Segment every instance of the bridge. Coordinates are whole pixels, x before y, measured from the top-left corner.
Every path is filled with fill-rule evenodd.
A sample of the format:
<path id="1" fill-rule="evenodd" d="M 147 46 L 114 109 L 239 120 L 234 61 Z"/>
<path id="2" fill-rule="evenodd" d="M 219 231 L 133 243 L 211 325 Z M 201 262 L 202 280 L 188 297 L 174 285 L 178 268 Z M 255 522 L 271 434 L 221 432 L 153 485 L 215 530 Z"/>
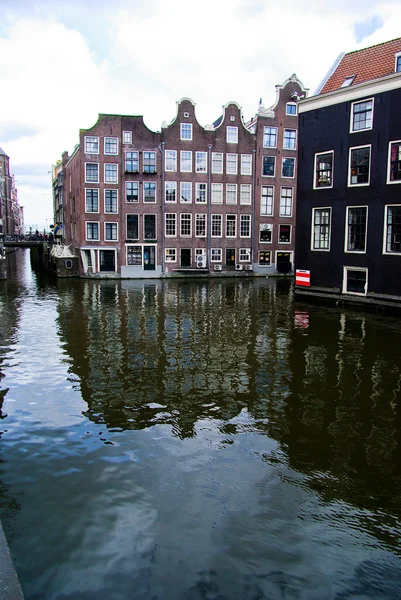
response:
<path id="1" fill-rule="evenodd" d="M 54 237 L 45 235 L 24 235 L 8 235 L 4 236 L 3 245 L 6 247 L 25 247 L 29 248 L 41 246 L 44 243 L 51 244 L 55 243 Z"/>

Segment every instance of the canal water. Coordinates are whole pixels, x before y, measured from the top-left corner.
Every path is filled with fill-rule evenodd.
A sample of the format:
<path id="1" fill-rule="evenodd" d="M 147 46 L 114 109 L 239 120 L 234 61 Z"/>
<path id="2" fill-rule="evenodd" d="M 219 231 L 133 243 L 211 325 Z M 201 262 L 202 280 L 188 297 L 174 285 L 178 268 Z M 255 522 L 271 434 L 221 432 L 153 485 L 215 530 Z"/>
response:
<path id="1" fill-rule="evenodd" d="M 401 599 L 401 319 L 294 303 L 291 281 L 260 278 L 182 281 L 115 281 L 53 280 L 31 270 L 28 249 L 9 255 L 9 279 L 0 283 L 0 514 L 26 599 L 175 600 L 275 599 L 322 600 Z"/>

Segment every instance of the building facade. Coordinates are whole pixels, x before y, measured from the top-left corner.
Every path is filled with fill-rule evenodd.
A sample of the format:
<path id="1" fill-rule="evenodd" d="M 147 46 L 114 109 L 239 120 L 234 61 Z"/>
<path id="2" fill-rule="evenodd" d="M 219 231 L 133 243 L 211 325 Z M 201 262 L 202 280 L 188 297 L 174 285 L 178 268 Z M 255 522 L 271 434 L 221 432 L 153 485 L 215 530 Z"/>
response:
<path id="1" fill-rule="evenodd" d="M 102 115 L 91 129 L 80 131 L 80 139 L 71 156 L 63 154 L 61 164 L 54 176 L 53 194 L 55 205 L 55 221 L 64 225 L 64 240 L 81 258 L 81 275 L 89 277 L 116 277 L 131 278 L 172 276 L 186 273 L 209 274 L 264 274 L 291 273 L 294 259 L 297 143 L 297 101 L 306 93 L 295 75 L 278 87 L 276 104 L 266 111 L 262 106 L 251 123 L 244 123 L 240 106 L 233 101 L 225 105 L 221 117 L 211 125 L 202 126 L 197 122 L 194 102 L 186 97 L 178 101 L 176 116 L 170 124 L 163 123 L 160 133 L 146 128 L 142 116 Z"/>
<path id="2" fill-rule="evenodd" d="M 299 105 L 299 141 L 296 267 L 303 271 L 296 287 L 298 294 L 326 295 L 352 301 L 372 302 L 384 304 L 401 300 L 401 280 L 398 275 L 401 265 L 401 205 L 399 184 L 401 184 L 401 123 L 399 116 L 401 105 L 401 38 L 383 44 L 341 56 L 321 85 L 317 95 L 301 101 Z"/>

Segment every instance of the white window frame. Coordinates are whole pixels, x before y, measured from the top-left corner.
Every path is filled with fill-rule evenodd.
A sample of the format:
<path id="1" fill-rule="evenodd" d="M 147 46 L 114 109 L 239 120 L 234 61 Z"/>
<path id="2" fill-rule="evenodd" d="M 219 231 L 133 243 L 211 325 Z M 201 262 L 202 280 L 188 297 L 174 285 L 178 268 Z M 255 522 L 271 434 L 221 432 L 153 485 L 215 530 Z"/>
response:
<path id="1" fill-rule="evenodd" d="M 85 136 L 84 138 L 85 150 L 85 154 L 89 154 L 98 155 L 99 153 L 99 137 L 97 136 Z M 97 141 L 97 151 L 88 151 L 87 149 L 87 145 L 88 143 L 92 143 L 94 142 L 89 142 L 90 138 L 92 140 L 96 139 Z"/>
<path id="2" fill-rule="evenodd" d="M 165 213 L 165 236 L 168 238 L 176 238 L 177 236 L 177 214 L 175 213 Z M 174 216 L 174 218 L 175 234 L 172 234 L 166 232 L 168 231 L 167 224 L 167 217 L 170 215 Z"/>
<path id="3" fill-rule="evenodd" d="M 401 58 L 401 52 L 397 52 L 396 54 L 395 52 L 395 60 L 394 71 L 395 73 L 400 72 L 401 72 L 401 68 L 400 70 L 397 70 L 397 63 L 399 58 Z"/>
<path id="4" fill-rule="evenodd" d="M 240 169 L 241 175 L 247 175 L 251 176 L 252 174 L 252 154 L 241 154 L 241 158 Z"/>
<path id="5" fill-rule="evenodd" d="M 238 185 L 229 183 L 230 184 L 226 184 L 226 196 L 225 200 L 227 205 L 237 205 L 238 187 Z M 231 201 L 228 200 L 229 192 L 233 194 L 234 194 L 234 199 L 235 200 Z M 231 189 L 229 191 L 229 188 L 233 188 Z"/>
<path id="6" fill-rule="evenodd" d="M 100 171 L 99 167 L 99 163 L 89 162 L 85 162 L 85 183 L 93 184 L 98 183 L 99 183 L 100 177 L 99 171 Z M 87 179 L 87 165 L 96 165 L 97 167 L 97 179 L 96 181 L 90 180 Z M 70 177 L 70 181 L 71 183 L 71 179 Z"/>
<path id="7" fill-rule="evenodd" d="M 350 128 L 349 132 L 352 133 L 358 133 L 362 131 L 367 131 L 373 129 L 374 109 L 374 98 L 372 97 L 356 101 L 351 103 L 350 118 Z M 371 125 L 370 127 L 366 127 L 362 129 L 354 129 L 354 111 L 355 107 L 359 104 L 367 103 L 368 102 L 372 102 L 371 121 Z"/>
<path id="8" fill-rule="evenodd" d="M 332 207 L 313 207 L 312 210 L 311 234 L 311 246 L 310 244 L 311 251 L 318 252 L 330 252 L 331 248 L 331 236 L 332 214 Z M 316 211 L 322 211 L 324 210 L 328 211 L 330 216 L 328 228 L 328 248 L 319 247 L 315 247 L 315 215 Z"/>
<path id="9" fill-rule="evenodd" d="M 283 159 L 282 160 L 281 177 L 285 179 L 294 179 L 295 177 L 296 165 L 296 161 L 295 157 L 291 157 L 285 156 L 281 158 Z M 294 165 L 293 174 L 292 178 L 291 176 L 283 175 L 284 161 L 285 160 L 292 160 Z"/>
<path id="10" fill-rule="evenodd" d="M 85 221 L 85 240 L 90 242 L 93 241 L 100 241 L 100 222 L 98 221 Z M 88 231 L 87 226 L 90 224 L 97 224 L 98 230 L 98 237 L 96 238 L 88 238 L 87 235 Z"/>
<path id="11" fill-rule="evenodd" d="M 313 189 L 321 190 L 322 189 L 329 189 L 333 188 L 334 170 L 334 150 L 329 150 L 327 151 L 315 153 L 314 158 L 313 184 Z M 318 157 L 321 156 L 327 155 L 332 153 L 331 174 L 331 184 L 326 186 L 317 186 L 317 165 Z"/>
<path id="12" fill-rule="evenodd" d="M 99 188 L 85 188 L 85 213 L 90 214 L 99 214 L 100 212 L 100 192 Z M 98 194 L 98 210 L 96 211 L 88 211 L 87 208 L 87 192 L 89 191 L 93 191 L 96 190 Z"/>
<path id="13" fill-rule="evenodd" d="M 297 149 L 297 131 L 296 129 L 284 128 L 283 133 L 283 149 L 286 150 L 291 150 L 296 151 Z M 286 139 L 285 134 L 287 132 L 293 133 L 295 134 L 295 138 L 289 138 L 291 143 L 294 142 L 294 143 L 293 147 L 290 143 L 290 145 L 286 145 L 286 143 L 288 144 L 288 139 Z"/>
<path id="14" fill-rule="evenodd" d="M 119 140 L 118 137 L 114 136 L 105 136 L 104 139 L 104 154 L 108 156 L 117 156 L 119 152 L 119 143 L 118 145 Z M 106 145 L 108 142 L 108 140 L 114 140 L 113 145 L 116 145 L 117 149 L 117 151 L 113 152 L 106 151 Z"/>
<path id="15" fill-rule="evenodd" d="M 278 226 L 278 244 L 286 245 L 290 245 L 292 242 L 292 236 L 293 228 L 292 224 L 284 223 L 279 223 Z M 290 227 L 290 240 L 287 242 L 280 241 L 280 228 L 282 227 Z"/>
<path id="16" fill-rule="evenodd" d="M 343 266 L 343 280 L 342 293 L 351 295 L 362 296 L 366 296 L 368 288 L 368 268 L 357 267 L 351 266 Z M 365 272 L 366 274 L 365 288 L 364 293 L 355 292 L 351 292 L 347 290 L 347 275 L 348 271 L 356 271 Z"/>
<path id="17" fill-rule="evenodd" d="M 262 165 L 261 176 L 264 177 L 274 178 L 276 176 L 277 160 L 276 161 L 277 157 L 276 156 L 266 155 L 262 155 Z M 268 158 L 272 158 L 274 162 L 274 171 L 273 175 L 266 175 L 263 173 L 264 165 L 264 157 Z"/>
<path id="18" fill-rule="evenodd" d="M 237 237 L 238 230 L 237 229 L 237 215 L 235 214 L 226 214 L 225 233 L 225 237 L 228 239 L 236 239 Z M 227 230 L 228 232 L 228 223 L 230 222 L 234 222 L 235 231 L 235 235 L 228 235 Z M 231 218 L 234 217 L 234 219 Z"/>
<path id="19" fill-rule="evenodd" d="M 247 206 L 252 205 L 252 184 L 240 184 L 240 205 L 245 205 Z M 249 189 L 249 195 L 247 191 L 246 195 L 244 195 L 244 193 L 245 189 Z M 248 200 L 249 197 L 249 202 Z"/>
<path id="20" fill-rule="evenodd" d="M 154 213 L 147 212 L 142 214 L 142 224 L 143 240 L 144 240 L 143 244 L 146 245 L 148 240 L 149 239 L 152 241 L 157 238 L 158 233 L 157 224 L 157 215 Z M 154 238 L 150 238 L 145 238 L 146 233 L 145 222 L 145 217 L 147 217 L 150 216 L 154 217 L 154 224 L 155 228 L 154 232 L 155 234 Z"/>
<path id="21" fill-rule="evenodd" d="M 223 215 L 221 214 L 212 214 L 211 217 L 211 237 L 214 238 L 222 238 L 223 236 Z M 216 217 L 215 221 L 220 221 L 220 226 L 219 224 L 220 230 L 220 235 L 217 235 L 213 234 L 213 218 Z"/>
<path id="22" fill-rule="evenodd" d="M 180 213 L 179 228 L 180 226 L 179 233 L 179 237 L 182 238 L 192 238 L 192 214 L 190 213 Z M 188 234 L 183 234 L 182 231 L 182 224 L 184 220 L 183 218 L 184 216 L 186 217 L 190 216 L 190 220 L 186 219 L 187 222 L 189 222 L 190 228 L 190 233 Z"/>
<path id="23" fill-rule="evenodd" d="M 214 263 L 221 263 L 222 261 L 222 248 L 211 248 L 211 262 Z"/>
<path id="24" fill-rule="evenodd" d="M 207 184 L 203 182 L 196 182 L 195 185 L 195 203 L 198 204 L 206 205 L 207 203 Z M 204 186 L 204 201 L 202 200 L 203 201 L 198 200 L 198 194 L 200 198 L 200 186 Z"/>
<path id="25" fill-rule="evenodd" d="M 211 204 L 223 204 L 223 183 L 212 183 L 211 186 Z M 218 201 L 215 200 L 216 192 L 216 188 L 218 185 L 219 187 L 218 189 L 220 190 L 219 194 L 220 198 Z"/>
<path id="26" fill-rule="evenodd" d="M 124 169 L 126 173 L 138 173 L 139 171 L 139 152 L 135 150 L 126 150 L 124 156 Z M 137 156 L 136 163 L 137 161 L 137 169 L 134 168 L 130 169 L 127 168 L 127 162 L 129 161 L 133 162 L 136 160 L 132 158 L 128 159 L 127 155 L 130 154 L 136 154 Z"/>
<path id="27" fill-rule="evenodd" d="M 118 184 L 118 163 L 110 163 L 106 162 L 108 163 L 104 163 L 104 183 L 111 184 Z M 109 166 L 114 166 L 116 167 L 115 172 L 116 176 L 116 180 L 112 180 L 106 179 L 106 167 L 111 167 Z"/>
<path id="28" fill-rule="evenodd" d="M 391 180 L 391 146 L 394 144 L 401 146 L 401 140 L 391 140 L 390 142 L 389 140 L 388 152 L 387 173 L 387 184 L 400 184 L 401 182 L 401 178 L 398 180 Z M 401 57 L 401 53 L 399 53 L 400 58 Z"/>
<path id="29" fill-rule="evenodd" d="M 153 174 L 157 173 L 157 155 L 155 151 L 145 150 L 142 153 L 142 160 L 143 164 L 142 166 L 142 170 L 145 175 Z M 149 164 L 145 164 L 145 159 L 146 161 Z M 144 156 L 147 155 L 149 156 Z"/>
<path id="30" fill-rule="evenodd" d="M 114 188 L 105 188 L 104 191 L 104 213 L 108 215 L 111 214 L 117 214 L 119 213 L 118 198 L 118 189 Z M 111 192 L 115 193 L 116 197 L 116 211 L 106 211 L 106 196 L 107 192 Z M 111 194 L 112 196 L 115 194 Z"/>
<path id="31" fill-rule="evenodd" d="M 201 151 L 196 151 L 195 154 L 195 172 L 198 173 L 207 173 L 207 152 Z M 199 168 L 198 162 L 204 162 L 205 166 L 205 168 Z"/>
<path id="32" fill-rule="evenodd" d="M 132 131 L 123 131 L 123 144 L 132 144 Z"/>
<path id="33" fill-rule="evenodd" d="M 175 181 L 165 181 L 164 199 L 166 204 L 176 204 L 177 202 L 178 191 L 177 182 Z M 167 200 L 167 187 L 169 186 L 174 186 L 175 192 L 175 200 Z"/>
<path id="34" fill-rule="evenodd" d="M 240 223 L 239 230 L 240 238 L 245 239 L 251 238 L 251 220 L 252 222 L 251 215 L 249 214 L 241 214 L 240 217 Z M 245 217 L 249 224 L 249 234 L 247 235 L 242 235 L 242 222 L 245 221 Z"/>
<path id="35" fill-rule="evenodd" d="M 135 204 L 139 203 L 139 189 L 140 191 L 139 182 L 137 181 L 126 181 L 125 184 L 125 202 L 128 204 Z M 127 185 L 131 183 L 136 183 L 137 185 L 137 200 L 129 201 L 127 199 L 128 196 L 127 191 Z"/>
<path id="36" fill-rule="evenodd" d="M 165 150 L 165 172 L 177 172 L 177 150 Z M 173 168 L 168 168 L 168 161 L 174 162 L 173 163 Z M 170 154 L 170 156 L 167 155 Z"/>
<path id="37" fill-rule="evenodd" d="M 351 188 L 357 187 L 370 186 L 370 181 L 371 167 L 372 159 L 371 144 L 366 144 L 364 145 L 351 147 L 349 148 L 348 163 L 348 187 L 353 187 Z M 365 148 L 369 148 L 369 164 L 368 181 L 365 183 L 351 183 L 351 155 L 353 150 L 362 149 Z"/>
<path id="38" fill-rule="evenodd" d="M 193 201 L 192 194 L 192 182 L 180 182 L 180 204 L 186 204 L 184 205 L 192 204 L 192 199 Z M 185 201 L 182 199 L 183 195 L 182 191 L 183 187 L 184 186 L 189 186 L 190 195 L 190 199 L 189 201 Z"/>
<path id="39" fill-rule="evenodd" d="M 108 222 L 104 222 L 104 241 L 107 242 L 117 242 L 119 241 L 118 228 L 118 222 L 110 222 L 106 221 Z M 107 239 L 106 237 L 106 233 L 107 225 L 115 225 L 116 227 L 116 238 L 111 239 Z"/>
<path id="40" fill-rule="evenodd" d="M 290 186 L 281 186 L 280 189 L 280 196 L 279 217 L 281 218 L 292 218 L 294 209 L 294 187 Z M 282 213 L 282 204 L 283 192 L 284 188 L 286 190 L 291 190 L 291 210 L 289 215 L 285 214 Z"/>
<path id="41" fill-rule="evenodd" d="M 251 261 L 251 248 L 241 248 L 240 247 L 238 256 L 239 262 L 247 262 L 247 263 Z"/>
<path id="42" fill-rule="evenodd" d="M 212 174 L 223 174 L 224 170 L 224 157 L 223 153 L 219 152 L 213 152 L 212 155 L 212 163 L 211 170 Z M 215 166 L 216 161 L 221 165 L 221 169 L 216 171 Z"/>
<path id="43" fill-rule="evenodd" d="M 258 238 L 259 244 L 273 244 L 274 227 L 272 223 L 260 223 L 259 226 L 259 234 Z M 269 241 L 261 240 L 261 232 L 263 231 L 271 231 L 271 240 Z"/>
<path id="44" fill-rule="evenodd" d="M 393 255 L 397 256 L 401 255 L 401 250 L 400 248 L 400 252 L 395 252 L 387 250 L 387 240 L 388 218 L 388 209 L 391 208 L 399 207 L 401 210 L 401 204 L 387 204 L 389 205 L 385 205 L 384 219 L 383 244 L 383 254 L 388 255 Z M 401 57 L 401 52 L 400 55 Z"/>
<path id="45" fill-rule="evenodd" d="M 286 115 L 289 116 L 295 116 L 295 118 L 298 114 L 297 108 L 297 104 L 294 102 L 287 102 L 286 105 Z M 295 113 L 291 112 L 288 112 L 288 106 L 295 107 Z"/>
<path id="46" fill-rule="evenodd" d="M 187 141 L 192 141 L 193 137 L 193 125 L 190 123 L 180 123 L 180 140 Z M 184 132 L 188 132 L 189 135 L 185 134 L 184 136 Z"/>
<path id="47" fill-rule="evenodd" d="M 237 175 L 238 173 L 238 154 L 234 153 L 227 153 L 226 156 L 226 174 L 229 175 Z"/>
<path id="48" fill-rule="evenodd" d="M 168 263 L 176 263 L 177 261 L 177 249 L 175 248 L 165 248 L 165 262 Z"/>
<path id="49" fill-rule="evenodd" d="M 260 215 L 263 216 L 273 216 L 274 212 L 274 206 L 275 186 L 273 185 L 261 185 L 261 192 L 260 211 Z M 263 188 L 271 188 L 272 190 L 271 199 L 272 197 L 271 208 L 271 212 L 265 212 L 267 213 L 262 212 L 262 208 L 263 204 L 262 199 L 263 201 L 263 197 L 269 198 L 270 196 L 269 194 L 265 195 L 263 195 Z M 267 203 L 266 206 L 267 208 Z"/>
<path id="50" fill-rule="evenodd" d="M 138 213 L 131 213 L 131 212 L 125 214 L 125 221 L 126 235 L 126 239 L 132 241 L 138 241 L 140 238 L 140 214 Z M 133 216 L 137 218 L 137 237 L 135 238 L 129 238 L 128 235 L 128 225 L 127 220 L 128 216 Z"/>
<path id="51" fill-rule="evenodd" d="M 367 240 L 368 230 L 368 224 L 369 210 L 368 205 L 349 205 L 351 206 L 346 206 L 345 221 L 344 249 L 344 252 L 348 254 L 366 254 L 367 249 L 367 245 L 368 239 Z M 362 208 L 366 209 L 365 237 L 365 245 L 364 250 L 348 250 L 348 215 L 350 209 L 360 209 Z"/>
<path id="52" fill-rule="evenodd" d="M 195 237 L 198 238 L 205 238 L 207 235 L 207 217 L 206 213 L 196 213 L 195 216 Z M 198 231 L 198 221 L 200 221 L 204 223 L 204 233 L 202 234 L 198 234 L 197 229 Z"/>
<path id="53" fill-rule="evenodd" d="M 180 172 L 188 172 L 192 173 L 192 151 L 180 151 Z M 188 169 L 184 169 L 183 166 L 183 155 L 189 155 L 189 158 L 186 158 L 186 162 L 187 161 L 189 160 L 190 164 L 190 168 Z"/>
<path id="54" fill-rule="evenodd" d="M 155 181 L 144 181 L 143 184 L 143 193 L 142 198 L 143 204 L 149 205 L 150 204 L 155 204 L 157 201 L 157 185 Z M 150 184 L 154 185 L 155 194 L 154 196 L 154 200 L 150 201 L 145 201 L 145 192 L 146 184 Z"/>
<path id="55" fill-rule="evenodd" d="M 238 143 L 238 127 L 236 126 L 226 126 L 226 142 L 229 143 Z M 230 138 L 235 138 L 233 139 Z"/>
<path id="56" fill-rule="evenodd" d="M 278 128 L 269 126 L 264 126 L 263 135 L 263 148 L 277 148 Z M 265 137 L 268 136 L 272 136 L 270 135 L 274 135 L 275 139 L 275 144 L 273 145 L 265 145 Z M 270 131 L 275 130 L 274 134 Z M 267 133 L 267 130 L 269 130 L 269 133 Z"/>

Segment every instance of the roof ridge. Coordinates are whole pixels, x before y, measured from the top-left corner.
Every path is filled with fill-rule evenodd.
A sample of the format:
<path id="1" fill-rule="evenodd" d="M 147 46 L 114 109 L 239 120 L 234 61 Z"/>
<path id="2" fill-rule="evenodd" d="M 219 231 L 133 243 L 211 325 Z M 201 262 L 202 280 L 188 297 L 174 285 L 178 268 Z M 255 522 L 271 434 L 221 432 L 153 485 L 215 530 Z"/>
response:
<path id="1" fill-rule="evenodd" d="M 390 40 L 369 46 L 355 50 L 345 53 L 345 57 L 346 56 L 367 50 L 373 48 L 380 46 L 389 44 L 396 41 L 401 41 L 401 37 L 397 37 Z"/>

